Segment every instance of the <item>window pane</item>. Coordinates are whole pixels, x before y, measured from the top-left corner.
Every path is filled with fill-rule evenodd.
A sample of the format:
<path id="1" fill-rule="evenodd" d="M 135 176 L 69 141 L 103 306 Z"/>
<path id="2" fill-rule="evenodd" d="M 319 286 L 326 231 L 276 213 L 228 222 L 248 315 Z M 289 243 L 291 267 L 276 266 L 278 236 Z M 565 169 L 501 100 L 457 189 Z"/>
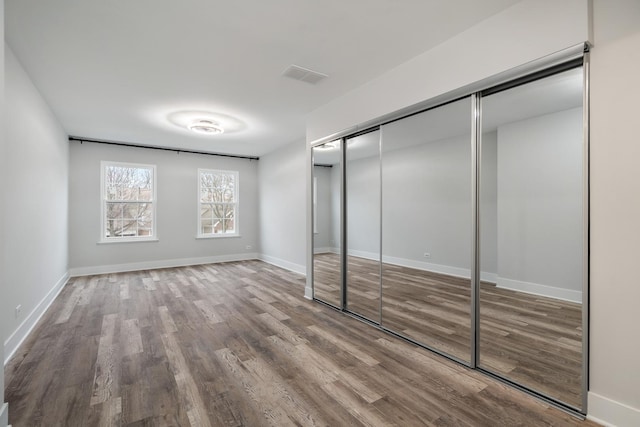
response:
<path id="1" fill-rule="evenodd" d="M 112 219 L 120 218 L 122 216 L 124 208 L 125 205 L 121 203 L 106 203 L 106 216 L 107 220 Z"/>
<path id="2" fill-rule="evenodd" d="M 227 233 L 235 233 L 235 221 L 232 219 L 225 219 L 224 222 L 224 232 Z"/>
<path id="3" fill-rule="evenodd" d="M 202 187 L 200 193 L 200 201 L 203 202 L 209 202 L 213 201 L 211 188 L 206 188 Z"/>
<path id="4" fill-rule="evenodd" d="M 153 178 L 153 170 L 148 168 L 113 166 L 106 166 L 105 173 L 106 198 L 109 200 L 132 200 L 151 201 L 153 194 L 152 188 Z"/>
<path id="5" fill-rule="evenodd" d="M 237 172 L 227 171 L 201 171 L 199 176 L 200 182 L 199 206 L 200 212 L 200 234 L 214 234 L 237 233 L 235 225 L 235 219 L 237 204 Z"/>
<path id="6" fill-rule="evenodd" d="M 207 218 L 211 218 L 212 216 L 212 209 L 210 205 L 202 205 L 200 211 L 200 216 L 202 219 Z"/>
<path id="7" fill-rule="evenodd" d="M 154 167 L 119 165 L 108 164 L 104 166 L 104 186 L 103 190 L 104 208 L 104 236 L 108 238 L 152 236 L 154 228 L 153 224 L 154 210 L 153 202 L 154 186 Z"/>
<path id="8" fill-rule="evenodd" d="M 224 190 L 222 198 L 222 201 L 227 202 L 233 202 L 234 200 L 234 192 L 233 188 L 228 188 Z"/>

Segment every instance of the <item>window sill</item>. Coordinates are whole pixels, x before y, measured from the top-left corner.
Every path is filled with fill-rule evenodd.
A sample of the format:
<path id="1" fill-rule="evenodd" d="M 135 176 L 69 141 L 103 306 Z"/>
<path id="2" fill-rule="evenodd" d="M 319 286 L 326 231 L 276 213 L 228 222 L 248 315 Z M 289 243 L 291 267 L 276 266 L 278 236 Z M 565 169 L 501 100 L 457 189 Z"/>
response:
<path id="1" fill-rule="evenodd" d="M 131 243 L 140 243 L 157 242 L 160 240 L 157 238 L 141 238 L 139 239 L 127 239 L 101 240 L 96 243 L 99 245 L 106 244 Z"/>
<path id="2" fill-rule="evenodd" d="M 197 240 L 217 239 L 234 238 L 238 238 L 243 237 L 239 234 L 220 234 L 218 235 L 199 235 L 194 238 Z"/>

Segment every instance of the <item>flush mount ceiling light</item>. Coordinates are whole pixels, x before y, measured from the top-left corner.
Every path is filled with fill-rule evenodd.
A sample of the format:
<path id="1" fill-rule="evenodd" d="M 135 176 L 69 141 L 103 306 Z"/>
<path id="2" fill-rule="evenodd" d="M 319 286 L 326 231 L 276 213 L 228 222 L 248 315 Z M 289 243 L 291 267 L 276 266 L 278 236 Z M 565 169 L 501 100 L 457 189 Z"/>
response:
<path id="1" fill-rule="evenodd" d="M 224 133 L 224 129 L 214 122 L 210 120 L 202 119 L 198 119 L 188 125 L 188 129 L 196 133 L 206 135 L 212 135 Z"/>
<path id="2" fill-rule="evenodd" d="M 173 130 L 178 131 L 183 134 L 188 132 L 192 137 L 209 138 L 222 138 L 221 132 L 226 137 L 248 130 L 248 126 L 245 122 L 233 116 L 212 110 L 186 110 L 166 111 L 159 112 L 159 117 L 174 126 Z"/>

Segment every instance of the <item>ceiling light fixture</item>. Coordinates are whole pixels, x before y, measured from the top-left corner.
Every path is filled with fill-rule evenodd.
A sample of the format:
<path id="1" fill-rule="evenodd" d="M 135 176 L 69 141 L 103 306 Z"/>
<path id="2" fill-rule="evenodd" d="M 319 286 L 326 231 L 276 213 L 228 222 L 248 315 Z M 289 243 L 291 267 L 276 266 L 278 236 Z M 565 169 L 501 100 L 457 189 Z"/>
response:
<path id="1" fill-rule="evenodd" d="M 196 133 L 206 135 L 211 135 L 223 133 L 224 129 L 214 122 L 210 120 L 202 119 L 198 119 L 189 125 L 188 129 Z"/>

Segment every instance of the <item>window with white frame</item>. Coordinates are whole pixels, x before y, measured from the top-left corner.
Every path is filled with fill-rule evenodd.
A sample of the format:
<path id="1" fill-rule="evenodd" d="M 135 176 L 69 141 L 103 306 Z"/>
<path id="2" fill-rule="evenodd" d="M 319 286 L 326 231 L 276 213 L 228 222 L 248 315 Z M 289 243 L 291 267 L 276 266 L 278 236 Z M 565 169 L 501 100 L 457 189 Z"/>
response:
<path id="1" fill-rule="evenodd" d="M 155 165 L 150 165 L 108 162 L 102 162 L 102 241 L 130 241 L 155 239 L 155 205 L 156 192 L 155 179 Z"/>
<path id="2" fill-rule="evenodd" d="M 238 206 L 239 202 L 238 195 L 239 175 L 238 171 L 231 171 L 199 169 L 198 230 L 198 237 L 214 237 L 238 235 Z"/>

